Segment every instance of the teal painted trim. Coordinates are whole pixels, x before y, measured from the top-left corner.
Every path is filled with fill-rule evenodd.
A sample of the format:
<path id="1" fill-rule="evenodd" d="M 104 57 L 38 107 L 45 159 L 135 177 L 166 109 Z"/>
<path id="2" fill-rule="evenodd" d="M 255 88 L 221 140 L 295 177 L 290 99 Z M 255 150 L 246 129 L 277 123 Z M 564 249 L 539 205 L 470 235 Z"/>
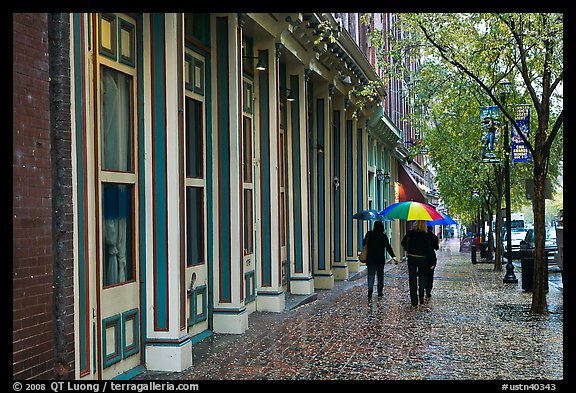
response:
<path id="1" fill-rule="evenodd" d="M 147 281 L 146 260 L 146 247 L 147 243 L 146 238 L 146 197 L 145 154 L 144 143 L 145 139 L 144 110 L 144 60 L 142 55 L 143 41 L 143 34 L 142 30 L 143 22 L 143 18 L 142 14 L 137 14 L 137 53 L 138 90 L 139 94 L 137 98 L 138 106 L 138 124 L 139 136 L 138 140 L 140 143 L 138 151 L 139 168 L 138 177 L 139 219 L 139 232 L 140 240 L 139 245 L 140 259 L 140 295 L 141 309 L 140 316 L 141 320 L 140 327 L 140 347 L 143 348 L 143 340 L 146 335 L 147 308 L 146 285 Z M 145 362 L 145 351 L 142 351 L 141 356 L 143 362 Z"/>
<path id="2" fill-rule="evenodd" d="M 165 65 L 165 26 L 164 13 L 151 15 L 152 63 L 152 91 L 153 97 L 152 102 L 153 106 L 152 110 L 153 128 L 152 132 L 153 140 L 152 146 L 153 154 L 153 187 L 155 219 L 154 242 L 154 297 L 154 330 L 169 330 L 168 307 L 168 282 L 167 239 L 168 232 L 167 225 L 167 199 L 166 136 L 167 132 L 166 125 L 165 101 L 166 95 L 165 76 L 166 72 Z"/>
<path id="3" fill-rule="evenodd" d="M 334 190 L 334 244 L 334 262 L 340 262 L 342 258 L 341 255 L 341 242 L 340 238 L 341 224 L 341 216 L 340 207 L 341 201 L 340 192 L 340 186 Z M 340 111 L 335 109 L 333 116 L 333 122 L 334 126 L 333 130 L 334 150 L 333 154 L 334 158 L 333 162 L 334 168 L 334 177 L 340 179 L 340 125 Z"/>
<path id="4" fill-rule="evenodd" d="M 290 185 L 288 171 L 288 162 L 289 158 L 288 151 L 288 137 L 287 120 L 284 132 L 284 151 L 279 152 L 283 155 L 286 174 L 285 175 L 285 197 L 286 205 L 285 209 L 286 243 L 286 277 L 287 283 L 290 278 L 291 272 L 291 243 L 291 236 L 289 236 L 290 221 L 289 206 L 289 196 Z M 280 63 L 279 67 L 280 79 L 280 87 L 286 89 L 286 66 L 284 63 Z M 289 105 L 286 101 L 286 112 L 287 114 Z"/>
<path id="5" fill-rule="evenodd" d="M 139 365 L 139 366 L 127 371 L 112 378 L 112 380 L 129 380 L 144 372 L 146 369 L 143 365 Z"/>
<path id="6" fill-rule="evenodd" d="M 255 276 L 254 271 L 249 271 L 244 273 L 244 277 L 246 289 L 246 296 L 245 303 L 247 304 L 252 302 L 255 301 L 256 297 L 255 284 Z"/>
<path id="7" fill-rule="evenodd" d="M 278 290 L 274 291 L 266 290 L 268 291 L 257 291 L 257 296 L 270 297 L 277 297 L 282 295 L 286 293 L 282 290 Z"/>
<path id="8" fill-rule="evenodd" d="M 140 329 L 139 324 L 139 310 L 136 308 L 122 313 L 121 317 L 122 325 L 122 358 L 126 358 L 135 354 L 140 351 L 140 344 L 139 333 Z M 133 329 L 134 345 L 130 347 L 127 347 L 126 342 L 126 323 L 131 319 L 133 319 Z"/>
<path id="9" fill-rule="evenodd" d="M 135 43 L 135 26 L 129 22 L 119 17 L 118 22 L 119 26 L 118 27 L 118 49 L 119 62 L 135 68 L 135 60 L 134 56 L 136 52 Z M 130 32 L 130 36 L 131 38 L 130 42 L 131 56 L 127 58 L 123 55 L 122 40 L 120 36 L 120 32 L 124 29 L 123 28 Z"/>
<path id="10" fill-rule="evenodd" d="M 214 313 L 216 314 L 225 315 L 241 315 L 245 313 L 247 311 L 245 306 L 241 306 L 240 308 L 218 308 L 214 309 Z"/>
<path id="11" fill-rule="evenodd" d="M 85 194 L 86 168 L 87 157 L 83 149 L 85 137 L 84 122 L 84 99 L 83 95 L 85 78 L 82 60 L 84 54 L 82 31 L 82 14 L 73 13 L 73 33 L 74 56 L 73 61 L 75 88 L 74 94 L 76 126 L 75 131 L 76 137 L 77 195 L 76 208 L 78 227 L 78 291 L 79 295 L 78 304 L 80 305 L 78 313 L 79 321 L 79 373 L 90 372 L 89 358 L 90 346 L 88 341 L 90 325 L 89 318 L 89 308 L 84 306 L 88 304 L 87 289 L 87 258 L 85 245 L 87 241 L 87 234 L 84 230 L 86 226 L 86 209 L 81 208 L 87 204 L 87 195 Z"/>
<path id="12" fill-rule="evenodd" d="M 102 341 L 103 363 L 103 368 L 106 368 L 118 362 L 122 359 L 121 344 L 120 321 L 120 313 L 109 317 L 102 320 L 102 335 L 101 339 Z M 106 331 L 108 327 L 112 327 L 115 331 L 114 336 L 115 339 L 114 344 L 115 351 L 109 355 L 106 353 L 107 345 L 107 335 Z"/>
<path id="13" fill-rule="evenodd" d="M 293 192 L 294 220 L 294 226 L 295 272 L 299 273 L 303 272 L 302 227 L 303 223 L 302 218 L 301 193 L 301 178 L 300 174 L 301 160 L 300 151 L 299 102 L 299 97 L 297 77 L 291 77 L 291 91 L 293 91 L 297 98 L 292 104 L 292 161 L 294 189 Z"/>
<path id="14" fill-rule="evenodd" d="M 270 207 L 272 203 L 271 198 L 271 188 L 272 184 L 271 180 L 270 149 L 270 125 L 269 90 L 270 81 L 268 72 L 262 72 L 260 75 L 260 84 L 259 88 L 260 92 L 260 113 L 261 163 L 260 167 L 261 173 L 261 199 L 262 235 L 262 250 L 260 259 L 262 267 L 262 286 L 266 287 L 270 287 L 272 283 L 271 229 L 272 223 Z M 261 58 L 267 58 L 268 51 L 260 51 L 266 54 L 258 53 Z"/>
<path id="15" fill-rule="evenodd" d="M 229 140 L 230 134 L 229 91 L 228 93 L 230 71 L 228 66 L 229 52 L 228 35 L 229 21 L 228 17 L 216 18 L 216 72 L 217 94 L 217 110 L 220 116 L 217 120 L 218 126 L 217 134 L 219 157 L 218 174 L 217 179 L 220 186 L 218 195 L 219 223 L 218 243 L 220 254 L 220 280 L 219 284 L 220 290 L 219 298 L 221 302 L 231 302 L 231 235 L 230 231 L 231 223 L 230 216 L 231 212 L 230 199 L 231 195 L 230 182 L 231 177 L 229 160 L 231 149 Z"/>
<path id="16" fill-rule="evenodd" d="M 118 28 L 118 24 L 116 15 L 108 13 L 98 14 L 98 53 L 103 56 L 107 57 L 115 61 L 117 60 L 118 48 L 117 43 L 118 45 L 119 37 L 117 36 Z M 112 42 L 112 47 L 110 52 L 102 47 L 102 39 L 101 35 L 102 29 L 102 19 L 104 15 L 111 18 L 112 28 L 109 30 L 113 33 Z"/>
<path id="17" fill-rule="evenodd" d="M 193 83 L 192 85 L 195 93 L 196 93 L 203 96 L 205 88 L 204 83 L 204 68 L 205 66 L 203 62 L 196 58 L 194 58 L 193 61 L 193 76 L 192 74 L 193 79 Z M 201 75 L 200 85 L 198 87 L 197 84 L 196 77 L 197 73 L 195 72 L 198 67 L 200 70 L 199 74 Z"/>
<path id="18" fill-rule="evenodd" d="M 314 165 L 316 154 L 317 144 L 314 138 L 314 111 L 310 109 L 313 108 L 314 102 L 313 98 L 314 94 L 313 84 L 308 84 L 307 101 L 307 115 L 306 119 L 308 127 L 308 151 L 306 152 L 309 165 L 308 171 L 309 173 L 306 181 L 309 185 L 307 198 L 309 211 L 308 220 L 309 236 L 308 240 L 310 245 L 309 250 L 309 262 L 311 273 L 313 274 L 315 267 L 313 260 L 315 253 L 316 245 L 315 238 L 316 234 L 315 223 L 315 208 L 314 204 L 315 198 L 315 189 L 313 180 L 315 175 L 315 165 Z"/>
<path id="19" fill-rule="evenodd" d="M 197 287 L 192 291 L 191 296 L 190 317 L 188 320 L 188 327 L 192 326 L 197 323 L 203 321 L 207 319 L 207 285 L 202 285 Z M 198 314 L 198 297 L 202 295 L 202 308 L 203 312 L 200 314 Z"/>
<path id="20" fill-rule="evenodd" d="M 346 164 L 346 215 L 347 219 L 346 226 L 346 230 L 347 256 L 354 256 L 353 235 L 353 224 L 354 224 L 352 216 L 355 214 L 353 202 L 353 179 L 354 175 L 353 170 L 353 141 L 352 120 L 346 120 L 346 136 L 347 140 L 346 153 L 347 157 Z"/>
<path id="21" fill-rule="evenodd" d="M 325 207 L 327 203 L 325 193 L 324 184 L 325 186 L 325 154 L 317 154 L 317 183 L 318 225 L 318 266 L 319 270 L 326 270 L 326 232 L 324 223 L 326 214 L 325 211 Z M 325 113 L 324 109 L 325 103 L 325 99 L 318 99 L 316 108 L 317 118 L 317 136 L 318 144 L 325 146 L 324 129 L 325 131 Z"/>
<path id="22" fill-rule="evenodd" d="M 209 330 L 213 325 L 213 320 L 212 316 L 214 293 L 214 277 L 213 273 L 214 257 L 213 247 L 214 247 L 214 221 L 213 211 L 214 197 L 213 182 L 208 180 L 205 182 L 206 202 L 207 228 L 207 251 L 206 262 L 208 267 L 207 270 L 208 299 L 207 308 L 208 315 L 207 316 Z M 206 130 L 204 135 L 206 143 L 206 164 L 205 173 L 206 179 L 213 179 L 213 154 L 211 154 L 213 147 L 212 121 L 206 121 Z M 212 114 L 211 72 L 206 72 L 206 98 L 205 103 L 206 109 L 205 114 Z M 206 71 L 211 70 L 211 61 L 206 56 Z"/>
<path id="23" fill-rule="evenodd" d="M 187 335 L 177 339 L 148 339 L 146 343 L 147 346 L 164 347 L 182 347 L 187 344 L 191 342 L 191 337 Z"/>
<path id="24" fill-rule="evenodd" d="M 191 341 L 192 345 L 196 344 L 201 341 L 213 335 L 212 331 L 208 330 L 206 330 L 202 332 L 191 337 Z"/>
<path id="25" fill-rule="evenodd" d="M 362 184 L 363 178 L 363 166 L 362 155 L 363 151 L 362 142 L 362 129 L 358 127 L 357 132 L 357 193 L 358 197 L 357 204 L 357 211 L 362 211 L 363 195 L 363 188 Z M 357 246 L 359 252 L 362 247 L 363 235 L 363 224 L 362 220 L 357 220 L 357 226 L 358 230 L 357 237 L 358 242 Z"/>

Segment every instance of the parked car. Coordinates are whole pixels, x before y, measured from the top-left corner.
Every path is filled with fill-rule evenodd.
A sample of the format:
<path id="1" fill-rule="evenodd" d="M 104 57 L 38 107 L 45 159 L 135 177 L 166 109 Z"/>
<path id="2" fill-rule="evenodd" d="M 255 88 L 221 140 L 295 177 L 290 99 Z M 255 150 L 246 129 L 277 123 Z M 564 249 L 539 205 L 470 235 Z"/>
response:
<path id="1" fill-rule="evenodd" d="M 548 262 L 549 265 L 553 265 L 556 264 L 555 255 L 558 249 L 557 246 L 557 237 L 556 228 L 547 228 L 546 232 L 545 243 L 545 249 Z M 526 233 L 525 237 L 522 243 L 522 247 L 529 249 L 534 249 L 535 245 L 535 238 L 534 229 L 529 229 Z"/>
<path id="2" fill-rule="evenodd" d="M 524 228 L 512 228 L 511 233 L 511 254 L 512 260 L 520 259 L 520 246 L 521 242 L 525 240 L 528 230 Z M 507 258 L 508 257 L 507 248 L 507 232 L 504 232 L 502 239 L 502 244 L 503 256 Z"/>

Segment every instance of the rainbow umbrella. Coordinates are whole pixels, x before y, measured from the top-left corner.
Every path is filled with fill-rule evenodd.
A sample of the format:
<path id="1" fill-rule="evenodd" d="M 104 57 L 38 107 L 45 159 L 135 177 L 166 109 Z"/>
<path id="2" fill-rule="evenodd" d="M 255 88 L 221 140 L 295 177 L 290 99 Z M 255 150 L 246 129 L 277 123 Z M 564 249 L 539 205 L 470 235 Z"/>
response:
<path id="1" fill-rule="evenodd" d="M 414 201 L 396 202 L 380 212 L 380 215 L 387 219 L 398 219 L 410 221 L 417 220 L 423 220 L 430 221 L 443 219 L 442 215 L 431 206 L 427 204 Z"/>

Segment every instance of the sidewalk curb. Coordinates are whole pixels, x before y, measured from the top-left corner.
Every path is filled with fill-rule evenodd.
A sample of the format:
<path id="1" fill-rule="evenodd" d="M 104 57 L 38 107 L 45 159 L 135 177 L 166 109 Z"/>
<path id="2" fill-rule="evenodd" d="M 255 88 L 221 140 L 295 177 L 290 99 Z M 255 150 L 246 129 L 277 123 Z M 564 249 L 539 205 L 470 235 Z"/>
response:
<path id="1" fill-rule="evenodd" d="M 294 309 L 302 305 L 313 302 L 313 301 L 317 300 L 318 295 L 315 291 L 314 293 L 306 295 L 299 295 L 287 294 L 285 302 L 285 311 L 289 311 Z"/>

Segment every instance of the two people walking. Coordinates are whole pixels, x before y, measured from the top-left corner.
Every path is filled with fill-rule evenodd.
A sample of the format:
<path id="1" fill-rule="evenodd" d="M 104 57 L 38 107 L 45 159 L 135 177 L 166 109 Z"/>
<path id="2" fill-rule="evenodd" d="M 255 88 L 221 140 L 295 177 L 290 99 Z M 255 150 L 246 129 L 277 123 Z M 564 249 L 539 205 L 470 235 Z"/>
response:
<path id="1" fill-rule="evenodd" d="M 402 245 L 407 254 L 410 298 L 412 307 L 415 308 L 420 304 L 424 304 L 426 294 L 426 300 L 430 299 L 433 282 L 433 275 L 436 263 L 436 255 L 435 250 L 439 249 L 438 240 L 437 236 L 427 229 L 426 221 L 422 220 L 418 220 L 413 223 L 412 228 L 406 233 L 401 242 Z"/>
<path id="2" fill-rule="evenodd" d="M 435 250 L 439 250 L 439 239 L 432 231 L 427 229 L 426 220 L 417 220 L 403 238 L 401 244 L 407 254 L 408 263 L 409 285 L 410 300 L 413 308 L 425 302 L 425 294 L 428 300 L 431 296 L 434 270 L 436 263 L 436 255 Z M 397 263 L 395 254 L 385 233 L 382 221 L 376 221 L 372 230 L 367 232 L 361 244 L 367 245 L 368 250 L 366 263 L 368 271 L 367 275 L 368 293 L 368 300 L 372 298 L 374 282 L 377 276 L 377 289 L 379 298 L 383 296 L 383 285 L 384 267 L 386 259 L 384 252 L 388 251 L 393 260 Z"/>

